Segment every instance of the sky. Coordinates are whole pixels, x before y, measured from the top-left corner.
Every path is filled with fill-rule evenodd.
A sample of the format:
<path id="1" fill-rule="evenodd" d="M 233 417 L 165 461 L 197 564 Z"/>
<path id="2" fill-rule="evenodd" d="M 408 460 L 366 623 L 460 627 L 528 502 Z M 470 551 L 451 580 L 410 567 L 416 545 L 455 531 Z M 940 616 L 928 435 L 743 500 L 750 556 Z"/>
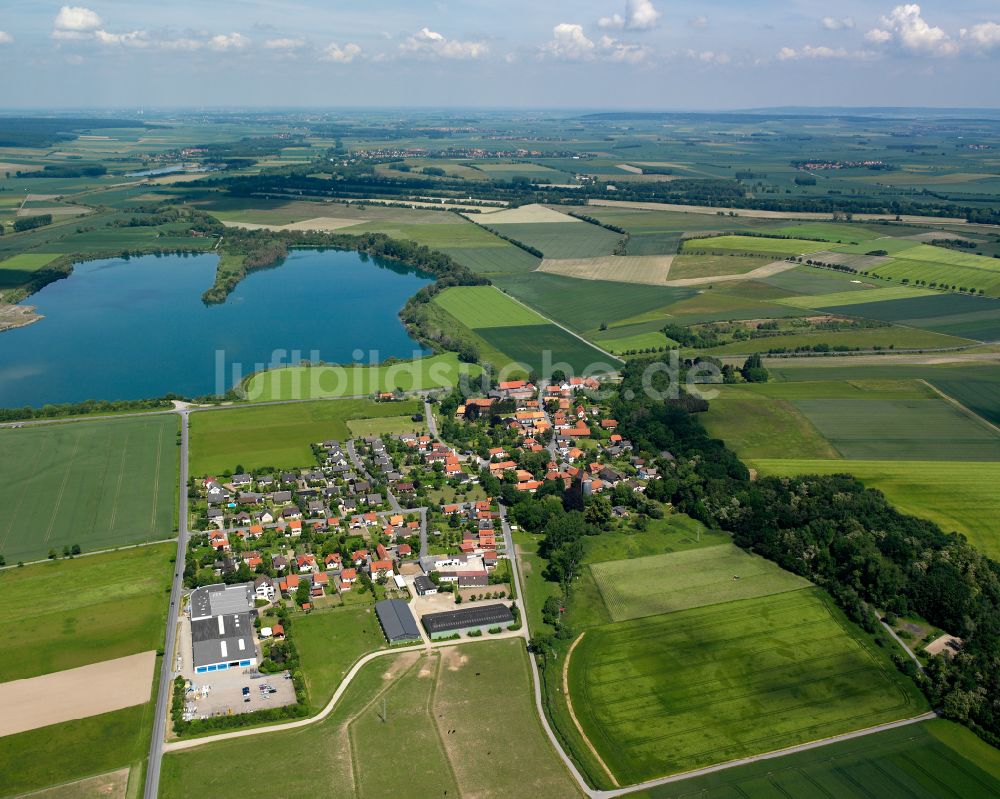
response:
<path id="1" fill-rule="evenodd" d="M 33 0 L 0 0 L 0 109 L 57 108 L 392 107 L 654 109 L 714 110 L 784 106 L 857 106 L 1000 107 L 1000 1 L 954 0 L 904 4 L 875 0 L 555 0 L 368 0 L 82 0 L 81 6 Z"/>

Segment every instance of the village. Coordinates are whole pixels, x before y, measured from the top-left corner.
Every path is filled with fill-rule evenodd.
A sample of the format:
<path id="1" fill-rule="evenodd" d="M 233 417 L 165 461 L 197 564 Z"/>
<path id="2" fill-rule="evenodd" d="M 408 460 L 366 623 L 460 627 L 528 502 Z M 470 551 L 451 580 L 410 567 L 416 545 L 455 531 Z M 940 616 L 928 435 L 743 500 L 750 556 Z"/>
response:
<path id="1" fill-rule="evenodd" d="M 541 386 L 525 380 L 504 381 L 481 396 L 450 395 L 436 399 L 441 436 L 432 417 L 430 431 L 313 442 L 316 465 L 303 469 L 235 473 L 190 481 L 193 527 L 183 574 L 188 593 L 177 669 L 185 678 L 185 720 L 256 711 L 299 702 L 288 668 L 290 614 L 322 612 L 345 606 L 372 605 L 387 645 L 406 645 L 516 631 L 521 623 L 511 572 L 514 547 L 505 511 L 521 495 L 544 491 L 546 485 L 577 486 L 584 496 L 609 492 L 618 497 L 641 494 L 658 471 L 631 455 L 632 445 L 617 432 L 618 423 L 595 397 L 601 386 L 595 379 L 576 378 Z M 612 515 L 626 519 L 631 512 L 625 502 L 611 505 Z"/>

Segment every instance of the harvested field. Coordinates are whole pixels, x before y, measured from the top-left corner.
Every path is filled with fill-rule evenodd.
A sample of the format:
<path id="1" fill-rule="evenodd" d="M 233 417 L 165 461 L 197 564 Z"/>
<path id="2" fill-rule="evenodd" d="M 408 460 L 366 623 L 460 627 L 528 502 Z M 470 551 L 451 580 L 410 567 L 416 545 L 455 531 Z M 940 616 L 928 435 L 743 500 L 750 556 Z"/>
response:
<path id="1" fill-rule="evenodd" d="M 611 256 L 577 259 L 544 259 L 537 270 L 585 280 L 597 280 L 654 285 L 668 285 L 667 279 L 674 256 Z"/>
<path id="2" fill-rule="evenodd" d="M 363 223 L 367 221 L 354 218 L 317 217 L 299 222 L 279 225 L 272 225 L 255 223 L 228 221 L 223 222 L 224 226 L 251 230 L 290 231 L 334 231 Z"/>
<path id="3" fill-rule="evenodd" d="M 154 650 L 139 654 L 22 680 L 0 683 L 0 705 L 5 709 L 0 718 L 0 737 L 77 719 L 85 718 L 146 703 L 150 698 L 156 654 Z"/>
<path id="4" fill-rule="evenodd" d="M 473 221 L 488 225 L 503 224 L 557 223 L 562 222 L 583 224 L 583 222 L 571 216 L 539 204 L 530 204 L 507 210 L 485 210 L 480 214 L 467 214 L 466 216 Z"/>
<path id="5" fill-rule="evenodd" d="M 116 771 L 64 784 L 23 795 L 22 799 L 125 799 L 127 791 L 130 769 L 123 768 Z"/>

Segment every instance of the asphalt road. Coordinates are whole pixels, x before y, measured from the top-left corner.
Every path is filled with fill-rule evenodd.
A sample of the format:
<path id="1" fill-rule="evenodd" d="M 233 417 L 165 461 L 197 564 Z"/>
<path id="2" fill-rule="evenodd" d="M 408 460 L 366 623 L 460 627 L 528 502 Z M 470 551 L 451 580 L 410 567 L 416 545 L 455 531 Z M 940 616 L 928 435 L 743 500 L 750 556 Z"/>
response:
<path id="1" fill-rule="evenodd" d="M 188 486 L 189 411 L 181 411 L 181 438 L 179 490 L 179 506 L 177 552 L 172 583 L 163 656 L 161 660 L 161 671 L 150 746 L 144 793 L 145 799 L 157 799 L 167 721 L 170 706 L 174 673 L 174 654 L 176 646 L 176 638 L 180 609 L 184 564 L 189 533 L 187 524 L 188 514 Z"/>

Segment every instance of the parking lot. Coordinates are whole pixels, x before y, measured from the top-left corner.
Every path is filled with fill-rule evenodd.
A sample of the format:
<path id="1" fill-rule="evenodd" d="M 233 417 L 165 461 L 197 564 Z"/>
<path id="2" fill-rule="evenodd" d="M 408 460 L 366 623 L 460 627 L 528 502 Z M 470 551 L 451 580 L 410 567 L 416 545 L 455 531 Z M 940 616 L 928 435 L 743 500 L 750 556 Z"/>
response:
<path id="1" fill-rule="evenodd" d="M 190 687 L 186 694 L 185 713 L 190 718 L 197 718 L 253 712 L 262 709 L 294 704 L 296 700 L 293 682 L 282 673 L 256 676 L 252 670 L 231 669 L 223 672 L 196 675 L 196 679 L 191 680 Z M 245 696 L 244 689 L 249 689 Z"/>

